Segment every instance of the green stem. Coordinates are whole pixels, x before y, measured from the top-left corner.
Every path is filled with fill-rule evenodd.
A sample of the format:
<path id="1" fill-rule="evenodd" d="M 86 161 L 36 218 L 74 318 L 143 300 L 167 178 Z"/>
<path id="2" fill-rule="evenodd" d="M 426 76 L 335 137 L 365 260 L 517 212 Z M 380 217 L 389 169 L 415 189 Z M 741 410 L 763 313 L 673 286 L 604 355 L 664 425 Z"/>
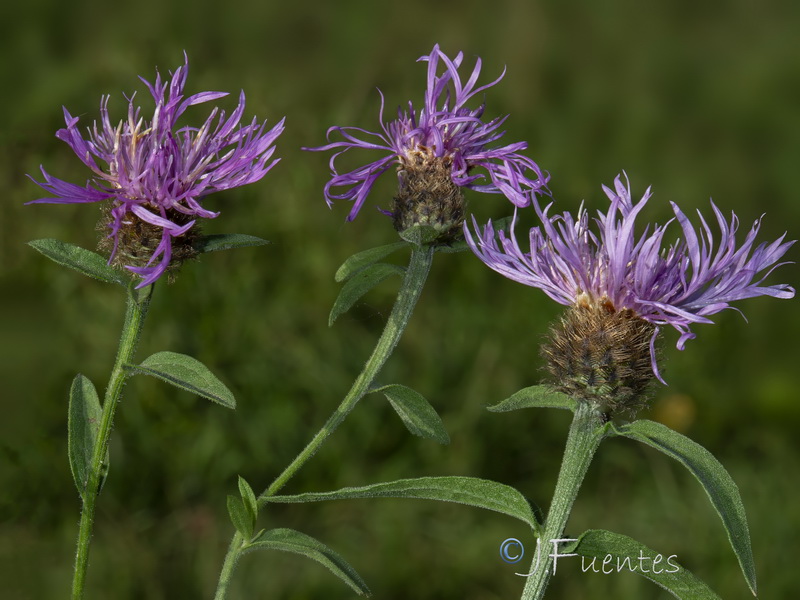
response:
<path id="1" fill-rule="evenodd" d="M 432 263 L 434 248 L 430 246 L 414 247 L 406 273 L 391 313 L 386 323 L 384 330 L 364 368 L 339 406 L 309 443 L 258 498 L 259 509 L 266 504 L 269 497 L 277 493 L 291 478 L 317 451 L 324 442 L 344 420 L 361 398 L 365 395 L 402 336 L 421 293 Z M 215 600 L 221 600 L 225 598 L 232 574 L 244 548 L 246 541 L 237 531 L 230 545 L 221 571 Z"/>
<path id="2" fill-rule="evenodd" d="M 579 402 L 570 428 L 559 475 L 550 509 L 546 519 L 538 550 L 535 554 L 522 596 L 522 600 L 537 600 L 543 598 L 552 570 L 554 557 L 559 547 L 551 541 L 562 539 L 571 510 L 585 475 L 596 451 L 604 436 L 605 430 L 600 413 L 586 402 Z"/>
<path id="3" fill-rule="evenodd" d="M 123 366 L 131 362 L 139 340 L 144 319 L 148 309 L 153 287 L 149 286 L 140 290 L 133 289 L 132 285 L 128 290 L 126 314 L 117 355 L 106 392 L 98 434 L 93 450 L 91 465 L 86 487 L 82 494 L 83 506 L 80 522 L 72 591 L 72 600 L 79 600 L 83 597 L 97 496 L 104 477 L 105 460 L 116 407 L 119 401 L 127 374 Z"/>

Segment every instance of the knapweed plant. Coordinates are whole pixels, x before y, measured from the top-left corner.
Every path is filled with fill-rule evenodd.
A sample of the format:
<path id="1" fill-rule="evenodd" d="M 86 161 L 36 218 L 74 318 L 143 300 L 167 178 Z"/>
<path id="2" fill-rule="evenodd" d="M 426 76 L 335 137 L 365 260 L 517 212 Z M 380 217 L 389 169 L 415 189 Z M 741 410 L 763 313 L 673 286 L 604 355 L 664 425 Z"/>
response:
<path id="1" fill-rule="evenodd" d="M 101 281 L 122 286 L 127 290 L 127 310 L 116 358 L 102 404 L 92 381 L 78 373 L 69 392 L 68 427 L 68 452 L 71 471 L 82 502 L 72 593 L 73 600 L 83 597 L 97 496 L 109 472 L 109 441 L 115 413 L 126 379 L 135 374 L 151 375 L 232 409 L 236 401 L 227 387 L 196 359 L 173 352 L 158 352 L 137 363 L 135 353 L 156 281 L 166 276 L 171 278 L 184 262 L 205 252 L 266 243 L 259 238 L 245 235 L 201 235 L 198 219 L 219 216 L 202 205 L 209 194 L 256 182 L 274 166 L 275 141 L 283 130 L 283 120 L 269 130 L 264 123 L 240 124 L 246 102 L 242 91 L 237 108 L 228 116 L 216 107 L 199 127 L 177 124 L 188 108 L 227 96 L 221 92 L 205 92 L 184 96 L 189 59 L 165 81 L 158 75 L 152 84 L 143 79 L 156 105 L 150 120 L 144 118 L 131 95 L 126 118 L 113 125 L 108 113 L 109 96 L 101 98 L 100 120 L 87 129 L 87 138 L 81 132 L 78 119 L 64 109 L 66 126 L 56 136 L 67 143 L 94 175 L 84 186 L 57 179 L 42 169 L 44 182 L 36 182 L 50 194 L 31 203 L 100 203 L 102 237 L 99 247 L 109 258 L 68 243 L 50 239 L 35 240 L 29 244 L 51 259 Z"/>
<path id="2" fill-rule="evenodd" d="M 378 392 L 385 396 L 411 433 L 447 444 L 449 437 L 436 411 L 421 394 L 405 386 L 377 382 L 378 374 L 400 339 L 421 294 L 435 253 L 467 250 L 461 232 L 465 211 L 464 188 L 491 193 L 500 193 L 519 206 L 530 204 L 530 193 L 543 189 L 547 179 L 534 161 L 518 153 L 527 147 L 524 141 L 498 147 L 504 117 L 483 121 L 484 104 L 469 108 L 468 103 L 501 79 L 476 88 L 482 65 L 479 58 L 465 83 L 459 71 L 464 56 L 461 52 L 452 60 L 435 45 L 431 53 L 418 59 L 427 63 L 427 86 L 422 107 L 416 110 L 410 101 L 406 111 L 398 110 L 398 119 L 384 123 L 382 97 L 379 118 L 382 134 L 353 127 L 331 126 L 327 136 L 337 134 L 345 139 L 307 150 L 338 150 L 330 160 L 332 175 L 324 190 L 326 201 L 349 200 L 354 203 L 347 220 L 354 219 L 365 202 L 377 177 L 395 165 L 399 187 L 389 210 L 381 210 L 390 218 L 402 241 L 359 252 L 344 261 L 334 277 L 344 284 L 329 316 L 329 325 L 353 306 L 366 292 L 388 277 L 399 274 L 403 280 L 383 332 L 367 362 L 337 409 L 297 457 L 256 499 L 248 483 L 240 479 L 241 498 L 229 497 L 229 511 L 237 530 L 226 555 L 217 590 L 217 599 L 225 598 L 237 560 L 247 552 L 260 548 L 300 552 L 323 563 L 361 595 L 369 592 L 364 582 L 340 555 L 302 533 L 285 529 L 254 533 L 257 512 L 270 502 L 301 502 L 325 499 L 325 495 L 275 496 L 349 414 L 364 395 Z M 400 481 L 377 488 L 334 494 L 335 498 L 383 495 L 430 497 L 443 500 L 448 491 L 426 487 L 424 483 Z M 336 157 L 352 149 L 378 150 L 386 156 L 342 175 L 335 168 Z M 412 251 L 408 268 L 380 262 L 387 256 L 408 247 Z M 332 192 L 338 186 L 346 188 L 343 193 Z"/>
<path id="3" fill-rule="evenodd" d="M 721 464 L 702 446 L 656 422 L 632 419 L 664 380 L 659 362 L 659 337 L 667 325 L 678 331 L 678 349 L 695 336 L 692 328 L 738 301 L 757 296 L 794 297 L 789 285 L 763 283 L 794 242 L 756 243 L 760 221 L 738 242 L 738 220 L 712 205 L 715 228 L 700 214 L 697 228 L 673 202 L 674 219 L 664 225 L 643 224 L 641 214 L 651 197 L 650 190 L 634 203 L 627 180 L 617 177 L 613 189 L 603 187 L 611 205 L 592 219 L 582 205 L 576 214 L 552 211 L 547 173 L 523 153 L 526 141 L 502 142 L 507 115 L 484 120 L 485 94 L 505 76 L 480 85 L 481 60 L 462 72 L 463 53 L 450 58 L 436 46 L 419 60 L 428 64 L 423 101 L 400 108 L 395 119 L 386 121 L 381 93 L 377 131 L 348 126 L 330 127 L 326 145 L 305 150 L 334 152 L 323 194 L 327 202 L 352 201 L 347 220 L 353 220 L 371 197 L 376 179 L 394 167 L 398 186 L 394 198 L 374 200 L 402 239 L 358 253 L 345 260 L 334 276 L 343 286 L 327 318 L 330 326 L 373 287 L 395 274 L 402 278 L 396 299 L 375 348 L 338 407 L 296 457 L 258 496 L 243 478 L 238 479 L 239 496 L 228 496 L 227 507 L 235 532 L 220 569 L 216 600 L 226 598 L 239 558 L 256 549 L 293 552 L 320 562 L 362 596 L 370 593 L 365 582 L 343 557 L 318 540 L 293 529 L 256 530 L 258 516 L 272 504 L 383 497 L 414 498 L 462 503 L 512 516 L 529 526 L 538 546 L 521 595 L 524 600 L 543 598 L 558 556 L 611 557 L 683 599 L 718 598 L 710 588 L 676 562 L 663 569 L 636 570 L 642 559 L 656 560 L 656 552 L 623 534 L 591 529 L 574 538 L 565 533 L 572 506 L 596 451 L 604 439 L 620 435 L 649 445 L 682 463 L 698 479 L 721 518 L 750 590 L 756 591 L 755 571 L 744 507 L 735 484 Z M 57 240 L 38 240 L 30 244 L 53 260 L 102 281 L 125 287 L 128 304 L 119 349 L 102 404 L 91 381 L 77 374 L 69 394 L 68 458 L 82 504 L 72 598 L 83 597 L 96 500 L 109 470 L 108 442 L 125 379 L 136 374 L 150 375 L 233 409 L 233 394 L 198 360 L 172 352 L 159 352 L 137 363 L 134 356 L 153 290 L 159 279 L 172 279 L 182 264 L 204 252 L 265 243 L 259 238 L 242 235 L 201 235 L 198 219 L 218 217 L 204 202 L 212 193 L 259 181 L 278 160 L 271 158 L 284 121 L 269 129 L 255 120 L 243 126 L 244 93 L 230 117 L 216 107 L 198 127 L 176 123 L 190 107 L 221 98 L 225 93 L 205 92 L 184 97 L 188 60 L 166 80 L 144 81 L 156 104 L 149 121 L 129 97 L 127 117 L 114 126 L 109 118 L 109 97 L 101 99 L 100 118 L 83 136 L 76 118 L 64 109 L 66 127 L 57 133 L 94 174 L 84 186 L 56 179 L 43 170 L 40 185 L 49 195 L 33 203 L 98 203 L 100 207 L 100 254 Z M 542 345 L 548 380 L 522 390 L 490 408 L 494 413 L 538 406 L 566 409 L 574 413 L 553 498 L 545 518 L 520 491 L 498 482 L 463 476 L 409 478 L 325 492 L 278 495 L 367 394 L 383 394 L 411 433 L 446 444 L 450 439 L 436 410 L 417 390 L 377 380 L 406 328 L 427 279 L 434 255 L 470 250 L 489 267 L 511 279 L 539 289 L 567 308 Z M 514 205 L 514 219 L 469 227 L 465 190 L 501 195 Z M 376 151 L 379 157 L 340 174 L 336 159 L 351 151 Z M 538 220 L 522 244 L 516 238 L 517 212 L 528 211 Z M 407 268 L 381 261 L 401 249 L 411 251 Z M 671 226 L 681 235 L 668 246 L 664 241 Z"/>
<path id="4" fill-rule="evenodd" d="M 621 436 L 645 443 L 679 461 L 699 480 L 721 518 L 750 590 L 756 594 L 756 580 L 747 522 L 738 489 L 722 465 L 705 448 L 661 424 L 644 419 L 618 425 L 611 419 L 616 415 L 633 415 L 645 404 L 656 380 L 663 381 L 658 365 L 657 341 L 661 327 L 672 326 L 679 332 L 678 349 L 695 336 L 691 325 L 711 322 L 709 316 L 731 307 L 733 301 L 764 295 L 780 298 L 793 298 L 794 290 L 786 284 L 761 285 L 793 243 L 779 240 L 754 245 L 760 222 L 756 221 L 739 246 L 735 240 L 739 222 L 734 214 L 729 223 L 720 210 L 711 203 L 720 235 L 715 245 L 712 228 L 701 215 L 698 231 L 674 202 L 672 208 L 684 238 L 666 247 L 662 243 L 669 224 L 637 226 L 637 218 L 651 196 L 649 188 L 638 203 L 632 201 L 629 184 L 616 177 L 614 189 L 603 188 L 611 203 L 607 211 L 599 211 L 593 225 L 583 206 L 575 218 L 568 212 L 551 216 L 534 203 L 541 224 L 529 230 L 529 250 L 522 250 L 512 230 L 509 236 L 489 223 L 473 237 L 467 230 L 469 246 L 482 261 L 503 276 L 540 290 L 569 309 L 553 327 L 541 349 L 549 376 L 548 385 L 527 388 L 489 409 L 498 412 L 530 407 L 566 408 L 574 413 L 553 498 L 545 521 L 534 528 L 540 541 L 521 597 L 526 600 L 543 597 L 557 556 L 578 555 L 605 560 L 608 556 L 635 572 L 639 556 L 655 561 L 658 554 L 628 536 L 592 529 L 573 539 L 564 536 L 572 505 L 595 452 L 606 437 Z M 638 571 L 680 598 L 718 598 L 707 586 L 683 568 L 653 565 Z"/>

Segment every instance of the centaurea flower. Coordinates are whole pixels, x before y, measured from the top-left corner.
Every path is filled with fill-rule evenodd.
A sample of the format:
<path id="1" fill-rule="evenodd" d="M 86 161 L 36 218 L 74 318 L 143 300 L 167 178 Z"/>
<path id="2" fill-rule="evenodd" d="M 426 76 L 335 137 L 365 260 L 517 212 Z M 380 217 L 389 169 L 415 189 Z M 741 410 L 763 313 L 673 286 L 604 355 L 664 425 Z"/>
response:
<path id="1" fill-rule="evenodd" d="M 617 176 L 614 190 L 602 186 L 611 203 L 606 212 L 599 211 L 593 229 L 586 209 L 581 206 L 576 219 L 568 212 L 553 216 L 535 204 L 541 223 L 529 232 L 530 252 L 521 249 L 513 233 L 514 221 L 509 236 L 502 231 L 496 232 L 490 221 L 481 232 L 475 221 L 477 240 L 471 236 L 465 224 L 467 242 L 478 257 L 492 269 L 513 280 L 543 290 L 550 298 L 583 314 L 580 323 L 561 324 L 569 340 L 559 340 L 545 351 L 549 359 L 566 352 L 568 346 L 582 347 L 588 362 L 595 360 L 587 354 L 602 354 L 601 360 L 611 361 L 610 348 L 618 341 L 615 336 L 630 337 L 631 350 L 624 358 L 640 364 L 643 334 L 649 336 L 649 355 L 652 374 L 659 378 L 654 342 L 661 326 L 673 326 L 680 334 L 676 347 L 682 350 L 688 340 L 696 337 L 690 327 L 697 323 L 712 323 L 709 316 L 731 307 L 731 302 L 762 295 L 786 299 L 794 296 L 795 290 L 787 284 L 762 285 L 765 278 L 782 263 L 777 263 L 794 242 L 784 242 L 785 234 L 772 243 L 754 244 L 761 220 L 756 221 L 738 248 L 736 241 L 738 219 L 733 213 L 729 223 L 712 201 L 712 206 L 720 231 L 719 242 L 715 245 L 710 227 L 698 210 L 701 226 L 698 232 L 675 203 L 671 203 L 675 218 L 663 226 L 647 225 L 637 238 L 634 223 L 651 196 L 649 187 L 638 204 L 631 200 L 630 187 Z M 589 321 L 600 319 L 604 315 L 611 315 L 617 324 L 606 327 L 601 336 L 606 350 L 587 344 Z M 662 242 L 667 226 L 674 220 L 681 226 L 684 238 L 664 249 Z M 595 371 L 589 376 L 583 376 L 583 386 L 612 385 Z M 577 372 L 576 360 L 556 357 L 567 371 Z M 625 385 L 633 383 L 632 395 L 638 395 L 644 387 L 629 379 Z M 636 322 L 648 324 L 645 328 L 625 333 Z M 619 384 L 621 378 L 618 371 L 614 376 Z"/>
<path id="2" fill-rule="evenodd" d="M 452 60 L 435 45 L 431 53 L 417 60 L 428 63 L 426 91 L 422 108 L 418 109 L 409 101 L 407 112 L 398 107 L 398 118 L 387 123 L 383 118 L 384 98 L 379 89 L 381 104 L 379 115 L 381 132 L 374 132 L 355 127 L 333 126 L 327 132 L 328 141 L 334 132 L 345 138 L 311 150 L 338 150 L 329 161 L 332 175 L 323 192 L 330 207 L 335 200 L 348 200 L 354 203 L 347 220 L 352 221 L 359 212 L 378 177 L 396 163 L 399 181 L 399 192 L 390 211 L 381 211 L 392 216 L 398 232 L 418 223 L 444 229 L 459 228 L 463 218 L 463 201 L 460 187 L 482 192 L 501 193 L 517 206 L 528 206 L 532 193 L 544 190 L 548 178 L 533 160 L 518 153 L 528 147 L 524 141 L 501 146 L 491 146 L 505 134 L 500 129 L 508 115 L 487 122 L 482 119 L 485 103 L 471 109 L 467 105 L 473 98 L 499 82 L 506 72 L 490 83 L 476 88 L 481 69 L 480 57 L 465 83 L 458 72 L 464 57 L 461 51 Z M 349 172 L 339 173 L 335 159 L 352 149 L 378 150 L 385 156 Z M 487 174 L 475 173 L 475 168 L 484 168 Z M 441 63 L 445 72 L 437 74 Z M 346 188 L 341 192 L 335 192 L 335 188 Z"/>
<path id="3" fill-rule="evenodd" d="M 107 237 L 111 263 L 122 265 L 143 279 L 137 287 L 147 286 L 197 252 L 192 245 L 197 236 L 194 226 L 197 218 L 216 218 L 219 213 L 204 208 L 200 202 L 206 195 L 259 181 L 280 159 L 270 160 L 275 149 L 274 143 L 283 130 L 283 119 L 271 129 L 253 119 L 249 125 L 239 125 L 245 106 L 244 91 L 240 93 L 238 106 L 229 117 L 215 107 L 200 127 L 184 126 L 176 130 L 176 122 L 188 107 L 225 97 L 227 92 L 202 92 L 184 98 L 184 88 L 188 72 L 188 58 L 184 55 L 185 63 L 174 71 L 170 81 L 163 81 L 158 72 L 154 84 L 143 79 L 156 104 L 151 121 L 146 121 L 134 103 L 135 94 L 128 99 L 128 118 L 113 127 L 108 114 L 109 95 L 101 98 L 100 121 L 88 129 L 85 139 L 78 129 L 78 120 L 64 108 L 66 127 L 56 133 L 96 175 L 82 187 L 53 177 L 41 168 L 45 182 L 34 181 L 52 195 L 28 203 L 84 203 L 109 201 L 101 228 L 111 229 Z"/>

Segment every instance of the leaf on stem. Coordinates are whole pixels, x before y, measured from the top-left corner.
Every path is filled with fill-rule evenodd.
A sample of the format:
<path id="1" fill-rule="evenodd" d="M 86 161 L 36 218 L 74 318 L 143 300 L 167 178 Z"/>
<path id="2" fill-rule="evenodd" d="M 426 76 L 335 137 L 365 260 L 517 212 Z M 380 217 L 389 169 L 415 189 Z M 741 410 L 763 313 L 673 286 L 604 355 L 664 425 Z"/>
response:
<path id="1" fill-rule="evenodd" d="M 177 387 L 198 395 L 232 409 L 236 406 L 235 398 L 228 388 L 204 365 L 199 361 L 189 356 L 174 352 L 164 351 L 153 354 L 138 365 L 125 365 L 126 369 L 134 373 L 146 374 L 160 379 Z"/>
<path id="2" fill-rule="evenodd" d="M 85 492 L 91 470 L 91 464 L 95 445 L 99 431 L 102 414 L 102 410 L 97 392 L 91 381 L 81 374 L 77 374 L 73 381 L 70 390 L 68 416 L 68 451 L 70 466 L 77 489 L 82 497 Z M 108 450 L 106 452 L 101 477 L 107 472 L 109 460 Z"/>
<path id="3" fill-rule="evenodd" d="M 242 535 L 244 539 L 249 541 L 253 536 L 255 524 L 255 514 L 247 508 L 242 499 L 232 495 L 227 495 L 227 506 L 230 518 L 237 531 Z"/>
<path id="4" fill-rule="evenodd" d="M 370 393 L 383 393 L 390 403 L 409 431 L 414 435 L 433 440 L 441 444 L 446 444 L 450 442 L 449 436 L 440 417 L 436 411 L 424 397 L 414 390 L 405 386 L 396 384 L 390 384 L 370 390 Z"/>
<path id="5" fill-rule="evenodd" d="M 639 420 L 623 426 L 610 428 L 612 433 L 639 441 L 648 445 L 675 459 L 686 467 L 697 479 L 703 487 L 716 511 L 720 516 L 730 542 L 739 562 L 746 581 L 752 593 L 756 594 L 756 576 L 748 527 L 744 507 L 736 484 L 720 462 L 707 450 L 692 440 L 659 423 L 647 420 Z"/>
<path id="6" fill-rule="evenodd" d="M 244 234 L 215 234 L 200 237 L 194 244 L 195 250 L 200 253 L 207 253 L 217 251 L 232 249 L 265 245 L 271 242 L 257 237 Z"/>
<path id="7" fill-rule="evenodd" d="M 243 504 L 250 515 L 254 526 L 258 512 L 257 502 L 256 497 L 251 487 L 245 479 L 240 476 L 238 478 L 238 486 Z"/>
<path id="8" fill-rule="evenodd" d="M 538 537 L 541 528 L 530 502 L 517 490 L 509 486 L 493 481 L 470 477 L 452 476 L 428 477 L 412 479 L 404 479 L 358 487 L 349 487 L 329 492 L 309 493 L 287 496 L 273 496 L 261 498 L 263 502 L 298 503 L 348 499 L 373 498 L 412 498 L 452 502 L 490 510 L 516 518 L 528 524 Z"/>
<path id="9" fill-rule="evenodd" d="M 403 239 L 417 246 L 422 246 L 428 244 L 437 240 L 442 233 L 441 230 L 429 225 L 414 225 L 400 232 L 399 231 L 399 236 Z"/>
<path id="10" fill-rule="evenodd" d="M 258 549 L 276 550 L 300 554 L 318 562 L 328 568 L 331 572 L 342 580 L 358 594 L 364 596 L 370 596 L 370 591 L 365 582 L 350 564 L 340 555 L 327 546 L 312 537 L 292 529 L 274 529 L 260 534 L 249 544 L 243 548 L 243 553 Z"/>
<path id="11" fill-rule="evenodd" d="M 55 262 L 73 269 L 83 274 L 107 283 L 113 283 L 125 286 L 129 283 L 130 279 L 125 273 L 108 265 L 106 259 L 99 254 L 72 244 L 53 239 L 39 239 L 27 243 L 32 247 Z"/>
<path id="12" fill-rule="evenodd" d="M 377 262 L 387 256 L 403 248 L 408 247 L 408 242 L 402 241 L 365 250 L 357 253 L 351 256 L 340 266 L 335 275 L 335 281 L 340 283 L 345 281 L 365 268 Z"/>
<path id="13" fill-rule="evenodd" d="M 338 317 L 348 311 L 363 295 L 385 279 L 395 274 L 400 275 L 404 274 L 405 268 L 395 265 L 383 263 L 377 263 L 363 269 L 349 279 L 343 286 L 329 315 L 329 327 L 333 324 Z"/>
<path id="14" fill-rule="evenodd" d="M 543 407 L 544 408 L 557 408 L 575 411 L 577 403 L 574 399 L 567 395 L 554 390 L 550 386 L 544 385 L 537 385 L 522 389 L 514 394 L 510 397 L 488 408 L 490 412 L 505 412 L 525 408 Z"/>
<path id="15" fill-rule="evenodd" d="M 634 572 L 654 582 L 680 600 L 720 600 L 719 596 L 693 574 L 677 563 L 675 555 L 665 556 L 627 536 L 604 530 L 587 530 L 576 541 L 564 546 L 558 551 L 562 554 L 575 553 L 583 557 L 592 558 L 587 567 L 582 559 L 582 570 L 607 573 L 627 571 Z"/>

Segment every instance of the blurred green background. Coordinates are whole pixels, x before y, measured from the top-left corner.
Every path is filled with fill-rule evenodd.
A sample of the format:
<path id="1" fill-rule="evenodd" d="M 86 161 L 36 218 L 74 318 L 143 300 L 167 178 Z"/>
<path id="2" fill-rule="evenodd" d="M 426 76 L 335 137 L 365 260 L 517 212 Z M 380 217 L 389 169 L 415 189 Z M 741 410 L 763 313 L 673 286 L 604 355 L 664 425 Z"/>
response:
<path id="1" fill-rule="evenodd" d="M 63 125 L 61 105 L 91 124 L 102 94 L 111 93 L 112 120 L 124 115 L 123 92 L 148 96 L 136 77 L 176 68 L 185 49 L 190 57 L 189 91 L 245 89 L 249 115 L 288 122 L 277 148 L 282 161 L 261 183 L 208 200 L 223 216 L 207 223 L 206 233 L 242 232 L 272 240 L 268 247 L 214 254 L 184 268 L 174 286 L 158 285 L 138 356 L 165 349 L 193 354 L 219 373 L 240 401 L 235 413 L 142 377 L 128 383 L 111 444 L 111 473 L 98 505 L 87 598 L 211 598 L 231 529 L 224 504 L 240 473 L 260 491 L 299 450 L 342 398 L 379 335 L 397 284 L 387 281 L 329 329 L 325 321 L 337 291 L 333 271 L 352 252 L 396 240 L 388 220 L 371 207 L 389 203 L 393 177 L 383 179 L 355 222 L 344 223 L 349 204 L 327 209 L 322 198 L 329 156 L 301 152 L 301 146 L 322 144 L 326 128 L 334 123 L 376 128 L 380 87 L 390 108 L 422 97 L 426 68 L 414 61 L 438 42 L 450 56 L 464 49 L 468 67 L 480 55 L 486 82 L 508 66 L 505 81 L 487 93 L 488 117 L 508 113 L 508 141 L 529 140 L 529 155 L 553 175 L 551 187 L 561 209 L 606 206 L 600 187 L 625 168 L 638 195 L 651 183 L 656 191 L 646 216 L 664 222 L 673 199 L 686 211 L 709 210 L 708 197 L 741 217 L 743 231 L 765 211 L 762 240 L 800 233 L 797 175 L 800 162 L 800 4 L 786 0 L 711 2 L 447 1 L 292 3 L 143 0 L 129 4 L 32 0 L 7 6 L 0 27 L 2 94 L 0 240 L 0 379 L 2 386 L 0 429 L 0 578 L 4 599 L 64 598 L 70 581 L 79 506 L 66 459 L 66 402 L 70 380 L 81 371 L 103 389 L 113 360 L 124 305 L 122 292 L 57 266 L 24 245 L 30 239 L 52 237 L 94 248 L 96 206 L 22 206 L 42 192 L 24 176 L 44 164 L 53 175 L 81 183 L 90 174 L 54 132 Z M 569 415 L 542 411 L 490 415 L 485 407 L 540 379 L 539 341 L 560 308 L 539 292 L 506 280 L 464 253 L 438 256 L 410 327 L 381 378 L 415 387 L 440 411 L 453 441 L 445 448 L 409 435 L 383 399 L 369 396 L 286 490 L 287 494 L 424 475 L 459 474 L 491 478 L 514 486 L 545 507 L 550 500 Z M 649 416 L 678 429 L 712 450 L 736 479 L 747 509 L 762 598 L 788 598 L 798 589 L 794 564 L 800 531 L 797 370 L 800 317 L 795 302 L 761 298 L 739 304 L 750 323 L 728 310 L 679 353 L 671 331 L 663 344 L 669 387 L 659 387 Z M 528 540 L 522 526 L 508 518 L 459 506 L 417 501 L 375 500 L 271 507 L 260 526 L 298 528 L 339 550 L 367 580 L 377 598 L 517 598 L 524 582 L 498 556 L 499 542 L 511 536 Z M 633 536 L 666 555 L 674 554 L 726 599 L 750 597 L 722 527 L 697 482 L 674 462 L 627 440 L 602 446 L 576 505 L 569 532 L 597 526 Z M 241 562 L 231 598 L 349 598 L 353 594 L 322 567 L 293 555 L 251 554 Z M 549 598 L 667 598 L 667 594 L 636 575 L 591 576 L 564 560 Z M 472 195 L 471 207 L 482 219 L 511 212 L 503 198 Z M 770 281 L 798 284 L 797 267 L 781 268 Z M 202 106 L 187 117 L 204 118 Z"/>

